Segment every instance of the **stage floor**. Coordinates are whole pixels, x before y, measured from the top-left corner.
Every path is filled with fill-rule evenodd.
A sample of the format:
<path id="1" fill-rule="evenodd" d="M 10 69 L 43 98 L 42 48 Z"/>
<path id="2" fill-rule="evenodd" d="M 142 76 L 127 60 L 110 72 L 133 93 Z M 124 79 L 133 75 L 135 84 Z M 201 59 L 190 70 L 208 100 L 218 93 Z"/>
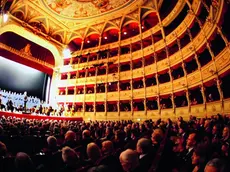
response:
<path id="1" fill-rule="evenodd" d="M 46 119 L 53 120 L 62 120 L 77 121 L 83 121 L 83 118 L 81 117 L 66 117 L 50 116 L 35 115 L 29 114 L 24 114 L 16 113 L 6 112 L 0 111 L 0 117 L 3 116 L 8 117 L 12 116 L 11 117 L 21 118 L 32 119 L 38 119 L 43 120 L 41 119 L 46 120 Z"/>

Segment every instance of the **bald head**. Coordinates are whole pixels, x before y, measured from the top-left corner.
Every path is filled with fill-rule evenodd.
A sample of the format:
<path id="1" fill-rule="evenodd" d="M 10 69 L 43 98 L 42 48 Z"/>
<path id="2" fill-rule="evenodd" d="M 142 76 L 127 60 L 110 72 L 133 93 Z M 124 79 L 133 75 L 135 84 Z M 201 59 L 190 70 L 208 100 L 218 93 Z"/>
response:
<path id="1" fill-rule="evenodd" d="M 68 141 L 74 141 L 76 138 L 76 134 L 72 131 L 71 130 L 67 131 L 67 133 L 65 135 L 65 140 Z"/>
<path id="2" fill-rule="evenodd" d="M 108 141 L 104 141 L 102 144 L 102 149 L 103 153 L 112 153 L 114 150 L 113 143 L 111 141 L 107 140 Z"/>
<path id="3" fill-rule="evenodd" d="M 128 171 L 126 172 L 134 170 L 139 164 L 138 153 L 130 149 L 128 149 L 124 151 L 120 154 L 120 162 L 124 171 Z"/>
<path id="4" fill-rule="evenodd" d="M 82 133 L 82 138 L 84 139 L 88 137 L 90 137 L 90 131 L 88 130 L 84 130 Z"/>

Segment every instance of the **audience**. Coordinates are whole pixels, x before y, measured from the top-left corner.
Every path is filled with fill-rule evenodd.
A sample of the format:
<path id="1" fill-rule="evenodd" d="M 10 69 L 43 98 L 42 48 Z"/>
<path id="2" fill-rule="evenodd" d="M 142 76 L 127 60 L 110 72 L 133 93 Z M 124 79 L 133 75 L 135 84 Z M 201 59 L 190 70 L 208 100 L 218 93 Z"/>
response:
<path id="1" fill-rule="evenodd" d="M 1 116 L 0 121 L 0 172 L 17 171 L 35 171 L 44 172 L 49 171 L 72 172 L 94 171 L 125 172 L 169 171 L 188 172 L 199 172 L 204 171 L 209 172 L 214 171 L 229 172 L 229 143 L 230 139 L 229 132 L 229 128 L 230 120 L 228 116 L 217 115 L 209 118 L 198 118 L 191 116 L 188 122 L 181 117 L 173 122 L 169 119 L 166 121 L 160 119 L 156 121 L 148 120 L 142 122 L 126 121 L 92 121 L 86 122 L 54 120 L 23 119 Z"/>

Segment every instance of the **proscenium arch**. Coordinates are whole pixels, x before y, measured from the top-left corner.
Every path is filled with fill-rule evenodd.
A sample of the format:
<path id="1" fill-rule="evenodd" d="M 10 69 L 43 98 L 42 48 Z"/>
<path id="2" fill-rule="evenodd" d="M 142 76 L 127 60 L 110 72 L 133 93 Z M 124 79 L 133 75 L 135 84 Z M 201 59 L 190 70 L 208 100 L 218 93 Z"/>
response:
<path id="1" fill-rule="evenodd" d="M 14 24 L 9 24 L 2 27 L 1 27 L 0 31 L 0 35 L 1 35 L 6 32 L 12 32 L 20 36 L 32 41 L 33 42 L 47 49 L 53 54 L 55 62 L 55 66 L 59 66 L 61 64 L 62 58 L 60 53 L 56 47 L 54 45 L 47 41 L 34 34 L 19 26 Z"/>

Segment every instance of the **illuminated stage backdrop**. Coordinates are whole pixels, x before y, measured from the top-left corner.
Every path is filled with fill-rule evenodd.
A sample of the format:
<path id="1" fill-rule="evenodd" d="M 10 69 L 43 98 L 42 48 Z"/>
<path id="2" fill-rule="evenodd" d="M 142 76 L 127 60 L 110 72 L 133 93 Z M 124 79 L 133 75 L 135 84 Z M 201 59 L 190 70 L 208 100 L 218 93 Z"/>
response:
<path id="1" fill-rule="evenodd" d="M 7 59 L 0 56 L 0 87 L 1 89 L 10 90 L 14 92 L 19 92 L 24 93 L 26 90 L 29 96 L 34 96 L 38 97 L 43 100 L 45 99 L 46 88 L 47 86 L 48 75 L 42 72 L 37 70 L 18 63 L 12 61 Z"/>

